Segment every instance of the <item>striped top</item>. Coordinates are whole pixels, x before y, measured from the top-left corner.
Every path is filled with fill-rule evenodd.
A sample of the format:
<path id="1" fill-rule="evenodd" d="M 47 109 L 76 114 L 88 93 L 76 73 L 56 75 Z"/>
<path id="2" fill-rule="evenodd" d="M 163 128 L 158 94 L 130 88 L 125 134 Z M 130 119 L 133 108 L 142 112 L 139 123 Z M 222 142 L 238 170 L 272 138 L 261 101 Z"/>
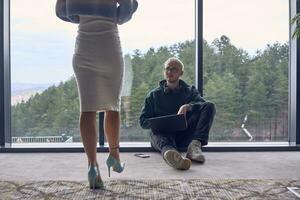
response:
<path id="1" fill-rule="evenodd" d="M 130 20 L 134 12 L 137 10 L 138 4 L 136 0 L 57 0 L 56 7 L 56 15 L 61 19 L 65 21 L 75 23 L 79 23 L 80 19 L 79 16 L 82 15 L 100 16 L 104 17 L 109 18 L 119 24 L 122 24 Z"/>

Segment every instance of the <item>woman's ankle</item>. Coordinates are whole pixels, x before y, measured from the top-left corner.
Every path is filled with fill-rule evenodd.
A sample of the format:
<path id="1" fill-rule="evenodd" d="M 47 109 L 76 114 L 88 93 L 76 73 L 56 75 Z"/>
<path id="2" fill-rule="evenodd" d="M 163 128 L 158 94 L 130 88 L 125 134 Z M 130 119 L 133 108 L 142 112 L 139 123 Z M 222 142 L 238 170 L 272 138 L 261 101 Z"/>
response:
<path id="1" fill-rule="evenodd" d="M 89 160 L 88 165 L 89 166 L 98 166 L 98 165 L 97 161 L 92 161 L 90 162 Z"/>
<path id="2" fill-rule="evenodd" d="M 120 161 L 119 154 L 119 149 L 109 149 L 110 152 L 109 152 L 111 156 L 112 156 L 119 161 Z"/>

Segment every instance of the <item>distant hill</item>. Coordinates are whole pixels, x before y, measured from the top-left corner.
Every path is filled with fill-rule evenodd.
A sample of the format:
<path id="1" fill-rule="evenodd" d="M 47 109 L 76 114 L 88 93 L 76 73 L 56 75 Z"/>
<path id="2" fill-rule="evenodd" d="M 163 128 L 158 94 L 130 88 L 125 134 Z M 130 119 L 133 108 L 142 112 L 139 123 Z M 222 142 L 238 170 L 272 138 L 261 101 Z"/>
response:
<path id="1" fill-rule="evenodd" d="M 53 83 L 38 84 L 32 83 L 12 83 L 11 86 L 11 92 L 12 96 L 15 95 L 30 91 L 42 91 L 55 84 Z"/>
<path id="2" fill-rule="evenodd" d="M 11 105 L 15 105 L 22 102 L 22 101 L 25 102 L 31 97 L 38 93 L 40 94 L 53 84 L 47 83 L 49 84 L 41 84 L 23 83 L 12 83 L 11 88 Z"/>

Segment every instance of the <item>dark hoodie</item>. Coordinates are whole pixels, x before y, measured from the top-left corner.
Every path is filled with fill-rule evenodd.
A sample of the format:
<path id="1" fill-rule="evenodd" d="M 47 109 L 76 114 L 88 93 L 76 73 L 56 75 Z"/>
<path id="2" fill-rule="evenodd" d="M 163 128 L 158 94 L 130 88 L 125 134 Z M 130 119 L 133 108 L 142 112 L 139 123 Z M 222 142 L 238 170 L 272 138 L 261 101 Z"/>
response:
<path id="1" fill-rule="evenodd" d="M 159 86 L 148 93 L 145 100 L 144 106 L 141 113 L 140 118 L 140 124 L 142 128 L 146 129 L 150 128 L 150 125 L 148 119 L 153 117 L 157 117 L 166 115 L 175 114 L 178 112 L 180 107 L 185 104 L 190 104 L 193 110 L 198 108 L 195 107 L 200 107 L 201 102 L 202 103 L 206 101 L 201 97 L 199 92 L 194 86 L 190 86 L 182 80 L 179 80 L 179 89 L 172 90 L 166 86 L 166 79 L 159 82 Z"/>

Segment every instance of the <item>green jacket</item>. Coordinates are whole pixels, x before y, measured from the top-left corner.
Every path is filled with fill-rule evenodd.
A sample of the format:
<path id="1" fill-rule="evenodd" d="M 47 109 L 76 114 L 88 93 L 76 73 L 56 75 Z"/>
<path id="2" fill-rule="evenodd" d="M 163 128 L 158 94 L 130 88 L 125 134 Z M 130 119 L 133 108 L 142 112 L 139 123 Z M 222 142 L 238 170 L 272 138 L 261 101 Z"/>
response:
<path id="1" fill-rule="evenodd" d="M 139 117 L 141 127 L 145 129 L 151 128 L 148 119 L 153 117 L 157 117 L 166 115 L 175 114 L 178 112 L 180 107 L 185 104 L 189 104 L 192 106 L 192 110 L 197 109 L 205 100 L 201 97 L 199 92 L 194 86 L 190 86 L 182 80 L 179 81 L 179 89 L 174 91 L 166 87 L 166 79 L 159 82 L 159 86 L 151 91 L 147 94 L 140 118 Z"/>

